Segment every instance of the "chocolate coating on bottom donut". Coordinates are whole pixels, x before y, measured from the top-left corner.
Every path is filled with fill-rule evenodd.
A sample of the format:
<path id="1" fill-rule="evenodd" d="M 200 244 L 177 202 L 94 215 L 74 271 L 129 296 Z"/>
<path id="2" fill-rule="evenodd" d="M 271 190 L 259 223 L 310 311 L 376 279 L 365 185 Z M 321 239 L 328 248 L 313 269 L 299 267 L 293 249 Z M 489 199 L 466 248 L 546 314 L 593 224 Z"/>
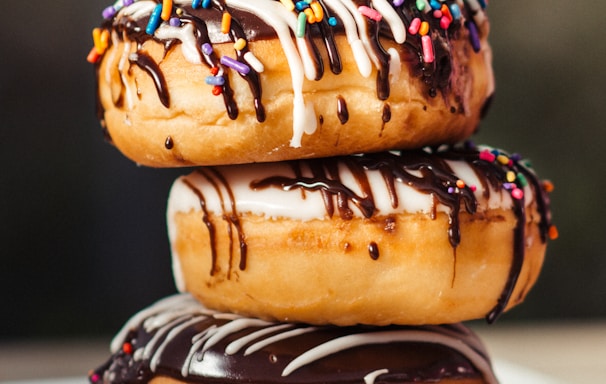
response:
<path id="1" fill-rule="evenodd" d="M 496 383 L 488 356 L 479 339 L 468 329 L 461 324 L 414 327 L 399 326 L 373 327 L 366 326 L 348 327 L 325 326 L 317 327 L 303 324 L 277 323 L 207 310 L 188 294 L 179 294 L 164 299 L 135 315 L 115 338 L 112 344 L 112 355 L 108 362 L 90 374 L 90 383 L 142 383 L 150 381 L 153 377 L 164 376 L 191 383 L 373 383 L 434 382 L 447 378 L 454 379 L 477 378 L 489 383 Z"/>

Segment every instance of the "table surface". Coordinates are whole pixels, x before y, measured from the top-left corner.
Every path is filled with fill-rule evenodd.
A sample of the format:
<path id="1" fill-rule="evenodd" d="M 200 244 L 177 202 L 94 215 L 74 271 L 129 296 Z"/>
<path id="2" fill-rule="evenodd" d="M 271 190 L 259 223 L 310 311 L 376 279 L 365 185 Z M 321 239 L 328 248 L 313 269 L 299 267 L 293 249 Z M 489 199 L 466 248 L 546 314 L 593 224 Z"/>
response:
<path id="1" fill-rule="evenodd" d="M 606 382 L 606 320 L 595 322 L 590 322 L 511 324 L 496 324 L 490 326 L 472 323 L 471 327 L 482 338 L 494 360 L 501 364 L 522 368 L 530 373 L 546 376 L 553 379 L 553 383 L 575 383 Z M 110 337 L 93 340 L 63 340 L 15 342 L 0 342 L 0 382 L 23 380 L 30 382 L 39 382 L 43 379 L 62 378 L 83 378 L 74 382 L 83 382 L 86 373 L 106 360 L 109 355 L 108 348 Z M 32 360 L 38 363 L 32 365 Z"/>

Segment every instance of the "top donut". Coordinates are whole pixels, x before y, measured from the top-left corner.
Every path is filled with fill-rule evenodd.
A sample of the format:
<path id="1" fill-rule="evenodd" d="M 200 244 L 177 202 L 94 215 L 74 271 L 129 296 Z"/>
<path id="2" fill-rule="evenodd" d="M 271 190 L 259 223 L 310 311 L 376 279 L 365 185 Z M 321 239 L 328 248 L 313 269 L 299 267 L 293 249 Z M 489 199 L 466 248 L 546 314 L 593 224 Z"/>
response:
<path id="1" fill-rule="evenodd" d="M 269 0 L 119 0 L 103 11 L 104 23 L 93 31 L 94 46 L 87 60 L 95 64 L 98 82 L 98 113 L 108 139 L 129 158 L 143 166 L 168 167 L 264 162 L 413 148 L 460 141 L 470 136 L 476 129 L 494 91 L 490 48 L 487 42 L 489 23 L 484 11 L 485 0 L 376 0 L 368 1 L 334 0 L 279 1 Z"/>

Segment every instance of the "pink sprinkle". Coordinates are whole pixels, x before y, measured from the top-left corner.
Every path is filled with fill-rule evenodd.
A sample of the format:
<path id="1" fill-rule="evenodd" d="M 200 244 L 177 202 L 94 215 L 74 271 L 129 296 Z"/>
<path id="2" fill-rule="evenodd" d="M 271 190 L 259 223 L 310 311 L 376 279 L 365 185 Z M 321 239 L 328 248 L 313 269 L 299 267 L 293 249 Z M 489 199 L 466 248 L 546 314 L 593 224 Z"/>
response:
<path id="1" fill-rule="evenodd" d="M 433 46 L 430 35 L 423 35 L 422 38 L 423 58 L 424 62 L 428 63 L 432 63 L 435 59 L 434 55 Z"/>
<path id="2" fill-rule="evenodd" d="M 470 188 L 472 192 L 476 192 L 477 188 L 477 187 L 476 185 L 472 185 L 468 188 Z"/>
<path id="3" fill-rule="evenodd" d="M 367 6 L 361 6 L 357 9 L 361 14 L 373 20 L 378 22 L 382 19 L 382 15 L 377 11 Z"/>
<path id="4" fill-rule="evenodd" d="M 417 34 L 419 30 L 421 25 L 421 21 L 419 17 L 413 19 L 408 29 L 408 31 L 411 35 L 415 35 Z"/>
<path id="5" fill-rule="evenodd" d="M 519 188 L 514 188 L 511 192 L 512 197 L 515 199 L 519 200 L 523 198 L 524 194 L 523 190 Z"/>
<path id="6" fill-rule="evenodd" d="M 93 374 L 90 378 L 93 383 L 94 383 L 98 382 L 100 378 L 98 374 L 94 373 L 96 374 Z"/>
<path id="7" fill-rule="evenodd" d="M 490 162 L 494 162 L 496 158 L 496 156 L 489 151 L 487 150 L 485 150 L 479 153 L 479 157 L 482 161 L 483 160 Z"/>
<path id="8" fill-rule="evenodd" d="M 440 20 L 440 27 L 445 30 L 448 29 L 451 23 L 451 19 L 446 16 L 442 16 Z"/>
<path id="9" fill-rule="evenodd" d="M 442 11 L 438 9 L 433 11 L 433 16 L 438 19 L 442 17 L 443 15 Z"/>

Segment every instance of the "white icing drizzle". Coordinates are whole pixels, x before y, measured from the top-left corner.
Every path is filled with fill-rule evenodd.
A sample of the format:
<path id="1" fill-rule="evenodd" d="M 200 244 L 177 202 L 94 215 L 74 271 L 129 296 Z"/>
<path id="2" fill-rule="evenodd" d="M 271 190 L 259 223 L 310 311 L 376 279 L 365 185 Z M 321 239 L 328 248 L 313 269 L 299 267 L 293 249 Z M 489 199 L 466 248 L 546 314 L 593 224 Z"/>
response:
<path id="1" fill-rule="evenodd" d="M 239 318 L 233 320 L 225 325 L 218 328 L 214 333 L 207 341 L 202 348 L 202 352 L 204 352 L 222 340 L 227 336 L 247 328 L 261 326 L 266 326 L 272 323 L 262 320 L 258 319 L 246 318 Z"/>
<path id="2" fill-rule="evenodd" d="M 178 336 L 181 331 L 186 329 L 191 325 L 195 324 L 206 318 L 197 316 L 191 319 L 171 328 L 164 340 L 156 350 L 152 357 L 150 361 L 150 368 L 152 372 L 155 372 L 157 367 L 161 360 L 161 357 L 164 351 L 164 349 L 174 338 Z"/>
<path id="3" fill-rule="evenodd" d="M 262 0 L 230 0 L 225 3 L 236 8 L 246 10 L 257 15 L 266 23 L 274 28 L 281 43 L 288 63 L 290 68 L 293 91 L 293 133 L 290 144 L 291 146 L 296 148 L 301 146 L 302 133 L 315 131 L 317 124 L 317 119 L 312 105 L 306 105 L 303 95 L 303 87 L 305 68 L 305 62 L 292 41 L 291 34 L 291 29 L 286 19 L 290 16 L 296 17 L 278 2 L 265 2 Z"/>
<path id="4" fill-rule="evenodd" d="M 170 26 L 169 24 L 163 24 L 155 31 L 155 36 L 161 39 L 176 39 L 181 41 L 181 50 L 184 57 L 187 61 L 193 64 L 201 64 L 202 62 L 198 49 L 196 46 L 197 41 L 194 32 L 194 26 L 190 23 L 184 23 L 184 25 L 179 27 Z"/>
<path id="5" fill-rule="evenodd" d="M 180 294 L 175 294 L 167 297 L 154 303 L 154 305 L 140 311 L 132 317 L 127 322 L 115 336 L 112 341 L 110 347 L 111 352 L 114 353 L 120 349 L 130 330 L 135 328 L 140 324 L 144 323 L 149 319 L 158 317 L 164 313 L 174 313 L 179 310 L 181 311 L 185 310 L 192 311 L 196 310 L 200 313 L 204 313 L 209 315 L 215 312 L 202 307 L 197 303 L 188 295 Z"/>
<path id="6" fill-rule="evenodd" d="M 318 119 L 312 102 L 305 100 L 303 93 L 304 77 L 313 82 L 317 75 L 316 68 L 307 44 L 303 38 L 296 37 L 293 42 L 292 36 L 296 35 L 297 23 L 296 13 L 290 11 L 279 2 L 270 0 L 226 0 L 225 4 L 236 9 L 244 10 L 256 15 L 269 25 L 273 27 L 281 43 L 290 69 L 293 92 L 293 131 L 289 146 L 299 148 L 304 134 L 312 134 L 317 130 Z M 342 22 L 360 74 L 365 78 L 372 74 L 372 62 L 376 68 L 380 68 L 380 61 L 372 49 L 365 18 L 358 10 L 357 4 L 350 0 L 324 0 L 324 5 L 339 18 Z M 198 65 L 201 61 L 192 26 L 189 22 L 175 28 L 163 22 L 155 32 L 155 37 L 162 39 L 178 39 L 183 43 L 181 49 L 186 60 Z M 373 0 L 372 5 L 389 27 L 396 42 L 402 45 L 405 41 L 407 34 L 405 24 L 387 0 Z M 141 0 L 119 9 L 117 17 L 128 17 L 139 19 L 148 15 L 152 12 L 157 3 L 153 1 Z M 479 25 L 485 25 L 486 17 L 477 0 L 465 0 L 474 13 L 474 20 Z M 393 51 L 389 53 L 392 60 L 390 67 L 391 81 L 397 81 L 400 69 L 400 61 Z M 247 52 L 244 59 L 258 72 L 263 72 L 264 66 L 252 53 Z M 183 6 L 191 4 L 190 0 L 175 0 L 174 4 Z M 432 8 L 426 3 L 426 10 Z M 133 101 L 127 100 L 130 106 Z"/>
<path id="7" fill-rule="evenodd" d="M 414 329 L 389 330 L 379 327 L 373 330 L 333 338 L 316 345 L 292 359 L 283 369 L 282 376 L 289 376 L 299 369 L 323 358 L 359 346 L 400 342 L 418 342 L 442 345 L 454 350 L 465 356 L 478 371 L 482 372 L 487 382 L 493 384 L 497 383 L 480 341 L 471 336 L 469 331 L 461 325 L 453 325 L 452 329 L 448 327 L 432 326 Z M 138 349 L 134 355 L 137 361 L 144 359 L 149 360 L 151 372 L 155 372 L 162 362 L 162 356 L 166 347 L 188 328 L 213 317 L 220 317 L 221 313 L 209 311 L 188 293 L 170 296 L 135 314 L 115 337 L 112 343 L 112 349 L 115 353 L 126 340 L 128 332 L 142 325 L 148 333 L 156 332 L 148 342 L 147 346 Z M 235 355 L 251 342 L 258 340 L 244 351 L 244 356 L 252 354 L 271 344 L 307 333 L 319 331 L 325 328 L 285 323 L 273 323 L 257 319 L 231 315 L 232 319 L 221 325 L 212 324 L 192 337 L 191 346 L 185 358 L 181 371 L 182 377 L 188 377 L 193 360 L 200 359 L 202 354 L 231 335 L 250 328 L 251 332 L 227 344 L 224 351 L 225 355 Z M 374 384 L 377 377 L 389 373 L 388 369 L 379 367 L 365 375 L 363 379 L 365 384 Z M 139 351 L 144 348 L 144 353 Z"/>
<path id="8" fill-rule="evenodd" d="M 397 82 L 400 76 L 401 70 L 401 59 L 399 54 L 397 50 L 392 47 L 387 50 L 387 52 L 390 56 L 389 72 L 390 76 L 390 81 L 392 84 Z"/>
<path id="9" fill-rule="evenodd" d="M 239 339 L 234 341 L 227 346 L 225 350 L 225 354 L 231 355 L 235 354 L 240 351 L 243 347 L 251 342 L 268 334 L 283 330 L 284 329 L 291 328 L 295 325 L 291 324 L 282 324 L 278 325 L 259 330 Z"/>
<path id="10" fill-rule="evenodd" d="M 308 327 L 306 328 L 299 328 L 289 331 L 278 334 L 256 343 L 247 348 L 244 353 L 244 356 L 247 356 L 261 349 L 266 346 L 282 340 L 285 340 L 291 337 L 313 332 L 318 329 L 314 327 Z"/>
<path id="11" fill-rule="evenodd" d="M 268 188 L 255 190 L 250 188 L 251 182 L 273 176 L 295 177 L 293 170 L 287 163 L 267 163 L 265 164 L 248 164 L 215 168 L 225 179 L 234 196 L 234 200 L 237 204 L 237 212 L 260 215 L 271 219 L 284 218 L 305 221 L 316 219 L 328 219 L 322 195 L 317 191 L 307 191 L 304 198 L 298 190 L 285 191 L 279 188 Z M 189 183 L 204 195 L 207 211 L 220 215 L 231 210 L 223 204 L 223 200 L 210 181 L 196 172 L 189 175 L 181 177 L 174 182 L 169 195 L 167 212 L 169 235 L 171 239 L 175 239 L 177 234 L 173 218 L 177 212 L 200 211 L 200 199 L 185 182 Z M 433 210 L 434 200 L 431 195 L 422 193 L 402 182 L 396 182 L 396 192 L 399 198 L 398 207 L 391 206 L 389 190 L 380 171 L 366 171 L 379 216 L 405 212 L 430 214 Z M 462 161 L 448 161 L 455 174 L 468 185 L 478 186 L 475 192 L 479 211 L 501 208 L 510 209 L 512 205 L 512 199 L 507 191 L 493 189 L 488 185 L 489 199 L 485 197 L 484 185 L 470 166 Z M 341 166 L 340 182 L 356 193 L 361 194 L 359 187 L 350 171 Z M 526 186 L 525 191 L 525 205 L 530 205 L 534 200 L 531 186 Z M 449 207 L 439 204 L 435 207 L 437 212 L 451 212 Z M 362 212 L 352 205 L 352 211 L 356 217 L 363 217 Z M 311 170 L 304 168 L 303 176 L 311 177 Z"/>
<path id="12" fill-rule="evenodd" d="M 188 353 L 181 370 L 182 377 L 188 377 L 191 365 L 191 364 L 195 356 L 206 341 L 212 334 L 215 330 L 217 326 L 212 325 L 204 332 L 196 334 L 192 339 L 192 345 Z"/>
<path id="13" fill-rule="evenodd" d="M 406 40 L 406 28 L 401 18 L 397 14 L 394 9 L 392 5 L 390 5 L 388 1 L 384 0 L 373 0 L 372 3 L 375 9 L 382 15 L 383 19 L 387 22 L 390 27 L 393 36 L 396 43 L 403 44 Z"/>
<path id="14" fill-rule="evenodd" d="M 401 342 L 427 342 L 444 345 L 458 351 L 468 358 L 481 372 L 490 371 L 490 367 L 483 356 L 460 340 L 432 332 L 418 330 L 409 330 L 405 332 L 399 331 L 382 331 L 349 335 L 334 339 L 319 345 L 305 352 L 294 359 L 283 369 L 282 376 L 287 376 L 304 366 L 332 354 L 361 345 L 389 343 L 400 341 Z M 491 383 L 497 383 L 494 379 Z"/>
<path id="15" fill-rule="evenodd" d="M 372 372 L 368 374 L 364 377 L 364 383 L 367 384 L 374 384 L 377 377 L 381 375 L 389 373 L 389 369 L 380 369 Z"/>
<path id="16" fill-rule="evenodd" d="M 347 39 L 350 45 L 359 71 L 362 76 L 366 78 L 369 77 L 372 72 L 372 65 L 368 54 L 366 51 L 358 33 L 356 22 L 348 10 L 342 3 L 340 0 L 324 0 L 326 6 L 340 18 L 344 26 Z"/>

